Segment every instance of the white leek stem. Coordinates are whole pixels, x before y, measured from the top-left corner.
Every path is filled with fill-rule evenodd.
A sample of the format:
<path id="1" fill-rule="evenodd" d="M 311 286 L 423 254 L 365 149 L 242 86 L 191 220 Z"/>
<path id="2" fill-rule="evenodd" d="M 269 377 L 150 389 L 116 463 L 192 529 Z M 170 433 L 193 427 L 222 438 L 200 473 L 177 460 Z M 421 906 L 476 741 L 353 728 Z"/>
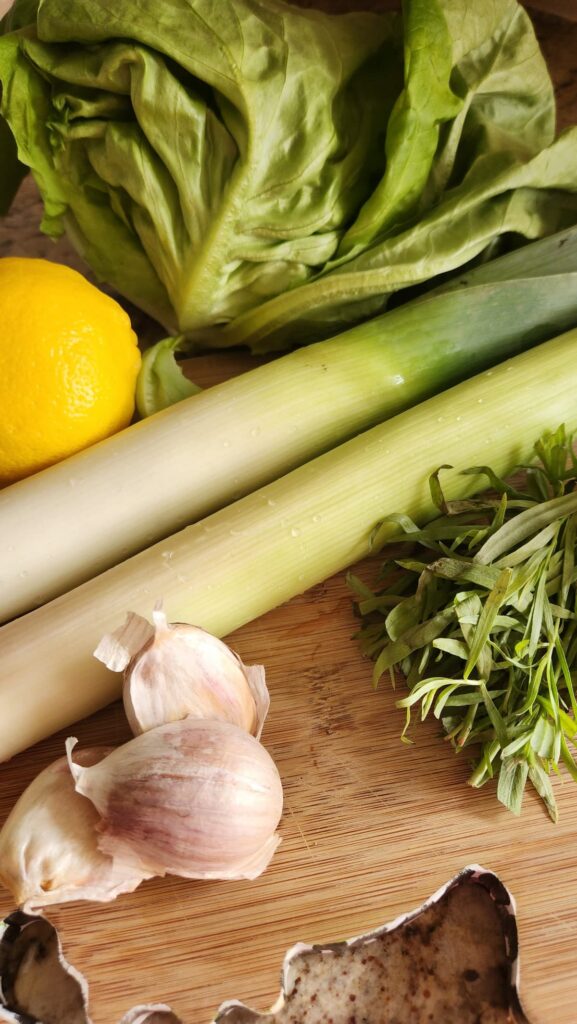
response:
<path id="1" fill-rule="evenodd" d="M 162 599 L 169 621 L 189 621 L 222 637 L 368 554 L 371 534 L 378 521 L 395 512 L 405 512 L 421 521 L 435 514 L 428 487 L 428 475 L 443 463 L 461 467 L 488 463 L 502 476 L 530 456 L 533 444 L 543 431 L 564 422 L 570 431 L 577 427 L 577 329 L 459 385 L 374 428 L 97 577 L 47 605 L 0 628 L 0 759 L 7 758 L 52 732 L 96 710 L 120 695 L 120 681 L 91 655 L 102 636 L 120 626 L 128 609 L 148 617 L 157 601 Z M 450 489 L 455 496 L 470 493 L 486 481 L 482 478 L 453 476 Z"/>
<path id="2" fill-rule="evenodd" d="M 226 505 L 373 425 L 447 387 L 577 322 L 577 233 L 541 241 L 470 272 L 463 287 L 455 287 L 401 307 L 330 340 L 293 353 L 186 400 L 53 467 L 0 491 L 0 623 L 54 598 L 158 540 Z"/>

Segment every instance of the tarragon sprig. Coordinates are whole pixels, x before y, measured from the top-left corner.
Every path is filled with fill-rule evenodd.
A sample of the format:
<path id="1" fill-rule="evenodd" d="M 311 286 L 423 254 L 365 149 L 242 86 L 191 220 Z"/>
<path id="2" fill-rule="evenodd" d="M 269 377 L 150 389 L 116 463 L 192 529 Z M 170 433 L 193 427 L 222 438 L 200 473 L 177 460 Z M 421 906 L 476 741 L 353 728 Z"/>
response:
<path id="1" fill-rule="evenodd" d="M 535 465 L 519 467 L 525 480 L 520 490 L 500 478 L 488 467 L 474 467 L 465 472 L 486 475 L 493 495 L 454 503 L 446 499 L 439 479 L 443 466 L 430 479 L 431 495 L 441 515 L 422 528 L 402 514 L 393 517 L 403 531 L 400 540 L 411 546 L 410 558 L 388 557 L 381 572 L 382 583 L 374 592 L 353 575 L 349 577 L 363 624 L 358 636 L 363 652 L 375 660 L 374 683 L 397 669 L 404 674 L 410 693 L 396 703 L 406 711 L 405 740 L 414 710 L 420 707 L 421 720 L 431 713 L 439 720 L 456 751 L 476 746 L 480 752 L 469 782 L 475 788 L 496 777 L 498 800 L 519 815 L 527 779 L 532 783 L 555 822 L 558 814 L 550 778 L 562 762 L 577 782 L 577 460 L 564 427 L 545 435 L 534 446 L 539 460 Z M 375 551 L 381 548 L 378 529 L 373 540 Z"/>

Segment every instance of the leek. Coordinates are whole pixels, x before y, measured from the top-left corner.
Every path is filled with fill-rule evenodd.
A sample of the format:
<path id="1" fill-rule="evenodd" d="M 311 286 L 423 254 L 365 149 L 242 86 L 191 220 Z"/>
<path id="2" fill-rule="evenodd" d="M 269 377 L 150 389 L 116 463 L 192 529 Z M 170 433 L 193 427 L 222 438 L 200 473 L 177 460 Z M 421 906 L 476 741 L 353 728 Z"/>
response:
<path id="1" fill-rule="evenodd" d="M 193 622 L 222 637 L 365 556 L 370 550 L 374 527 L 400 508 L 417 521 L 425 521 L 436 514 L 427 479 L 441 464 L 461 466 L 491 464 L 500 476 L 530 456 L 534 438 L 562 421 L 570 432 L 577 427 L 577 328 L 459 384 L 352 439 L 51 602 L 0 628 L 0 759 L 4 759 L 119 696 L 120 680 L 91 655 L 102 636 L 120 625 L 128 609 L 149 617 L 156 600 L 163 600 L 168 620 Z M 483 486 L 483 476 L 457 475 L 452 480 L 451 497 L 464 496 Z M 379 530 L 380 542 L 395 534 L 398 527 L 392 519 Z"/>
<path id="2" fill-rule="evenodd" d="M 577 323 L 577 228 L 535 243 L 478 268 L 426 297 L 403 306 L 335 338 L 292 353 L 184 401 L 55 466 L 0 492 L 0 623 L 56 597 L 156 541 L 252 491 L 371 426 L 490 365 Z"/>

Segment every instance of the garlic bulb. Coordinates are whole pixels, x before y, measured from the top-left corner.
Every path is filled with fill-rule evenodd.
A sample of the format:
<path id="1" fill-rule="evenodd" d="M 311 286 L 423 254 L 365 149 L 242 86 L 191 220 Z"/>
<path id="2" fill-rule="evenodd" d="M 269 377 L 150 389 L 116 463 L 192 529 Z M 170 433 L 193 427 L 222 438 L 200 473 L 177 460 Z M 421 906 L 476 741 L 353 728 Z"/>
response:
<path id="1" fill-rule="evenodd" d="M 0 882 L 11 891 L 18 905 L 28 914 L 52 904 L 81 899 L 104 901 L 112 900 L 120 893 L 133 891 L 150 872 L 120 863 L 114 855 L 98 850 L 98 832 L 99 815 L 91 802 L 76 791 L 66 757 L 62 757 L 40 773 L 19 798 L 0 832 Z M 94 748 L 82 752 L 79 756 L 82 766 L 93 766 L 109 753 L 111 748 Z"/>
<path id="2" fill-rule="evenodd" d="M 238 656 L 222 641 L 199 627 L 182 623 L 169 624 L 158 605 L 153 612 L 153 626 L 140 616 L 130 612 L 123 626 L 103 638 L 94 654 L 113 671 L 125 670 L 124 706 L 133 733 L 137 735 L 167 723 L 189 717 L 227 721 L 259 737 L 270 704 L 262 666 L 245 666 Z"/>
<path id="3" fill-rule="evenodd" d="M 191 878 L 233 879 L 257 877 L 268 864 L 280 840 L 275 832 L 282 810 L 282 786 L 276 766 L 264 747 L 248 732 L 226 721 L 189 718 L 140 734 L 93 766 L 85 767 L 71 759 L 75 740 L 66 742 L 77 791 L 90 799 L 101 817 L 99 846 L 102 852 L 142 870 L 161 875 L 169 873 Z"/>

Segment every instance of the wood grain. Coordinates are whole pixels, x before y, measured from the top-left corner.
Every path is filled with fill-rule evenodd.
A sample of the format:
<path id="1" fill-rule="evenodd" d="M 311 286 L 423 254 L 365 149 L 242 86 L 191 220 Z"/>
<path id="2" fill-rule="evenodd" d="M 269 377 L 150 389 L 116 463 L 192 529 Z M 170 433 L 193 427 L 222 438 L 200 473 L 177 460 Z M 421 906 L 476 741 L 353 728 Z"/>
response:
<path id="1" fill-rule="evenodd" d="M 127 1009 L 138 1002 L 165 1000 L 189 1024 L 208 1024 L 222 999 L 236 997 L 264 1011 L 276 997 L 282 954 L 297 940 L 324 943 L 371 929 L 416 905 L 468 863 L 477 862 L 498 873 L 518 900 L 524 1001 L 533 1024 L 574 1024 L 577 957 L 577 873 L 574 862 L 577 845 L 577 787 L 564 776 L 554 782 L 562 820 L 554 827 L 536 798 L 528 793 L 521 819 L 515 819 L 497 804 L 492 785 L 477 793 L 467 788 L 468 762 L 452 753 L 429 721 L 413 730 L 414 746 L 402 746 L 399 737 L 404 719 L 388 686 L 372 691 L 369 666 L 359 655 L 353 637 L 355 622 L 344 577 L 340 575 L 239 631 L 230 640 L 245 660 L 263 662 L 267 670 L 273 705 L 262 739 L 278 763 L 287 797 L 281 827 L 283 842 L 266 875 L 250 883 L 199 883 L 170 878 L 148 882 L 135 893 L 109 905 L 72 905 L 49 914 L 61 932 L 67 956 L 89 978 L 94 1024 L 114 1024 Z M 577 120 L 577 28 L 544 15 L 535 20 L 557 84 L 562 124 Z M 37 202 L 30 182 L 23 189 L 11 218 L 0 229 L 0 252 L 50 255 L 68 262 L 72 257 L 64 241 L 58 250 L 37 234 Z M 0 821 L 36 772 L 62 753 L 64 732 L 1 767 Z M 129 735 L 120 704 L 69 729 L 83 744 L 123 742 Z M 201 383 L 243 368 L 243 360 L 232 356 L 227 363 L 193 360 L 189 370 Z M 12 909 L 8 895 L 0 890 L 0 915 Z"/>
<path id="2" fill-rule="evenodd" d="M 551 825 L 537 799 L 529 795 L 520 821 L 498 806 L 491 786 L 474 793 L 465 785 L 469 766 L 442 742 L 433 723 L 414 729 L 415 746 L 403 747 L 398 740 L 403 718 L 388 687 L 370 689 L 370 669 L 357 652 L 352 636 L 355 624 L 344 579 L 339 576 L 240 631 L 230 639 L 245 661 L 262 661 L 267 667 L 273 707 L 262 739 L 278 763 L 287 798 L 281 828 L 283 843 L 266 874 L 252 883 L 198 883 L 175 879 L 155 880 L 108 906 L 71 905 L 48 915 L 61 931 L 68 957 L 90 980 L 95 1024 L 112 1024 L 135 1002 L 151 999 L 168 1001 L 188 1024 L 207 1024 L 220 1001 L 233 996 L 264 1010 L 276 997 L 279 969 L 285 949 L 298 939 L 311 943 L 335 940 L 363 932 L 411 908 L 468 863 L 477 862 L 498 873 L 518 899 L 524 998 L 534 1024 L 573 1024 L 577 881 L 574 865 L 577 807 L 577 788 L 565 778 L 554 783 L 562 817 L 558 827 Z M 64 732 L 3 767 L 2 802 L 6 810 L 36 771 L 62 751 Z M 69 730 L 84 744 L 121 742 L 129 736 L 120 705 L 115 706 Z M 10 910 L 10 900 L 1 893 L 0 914 Z"/>

